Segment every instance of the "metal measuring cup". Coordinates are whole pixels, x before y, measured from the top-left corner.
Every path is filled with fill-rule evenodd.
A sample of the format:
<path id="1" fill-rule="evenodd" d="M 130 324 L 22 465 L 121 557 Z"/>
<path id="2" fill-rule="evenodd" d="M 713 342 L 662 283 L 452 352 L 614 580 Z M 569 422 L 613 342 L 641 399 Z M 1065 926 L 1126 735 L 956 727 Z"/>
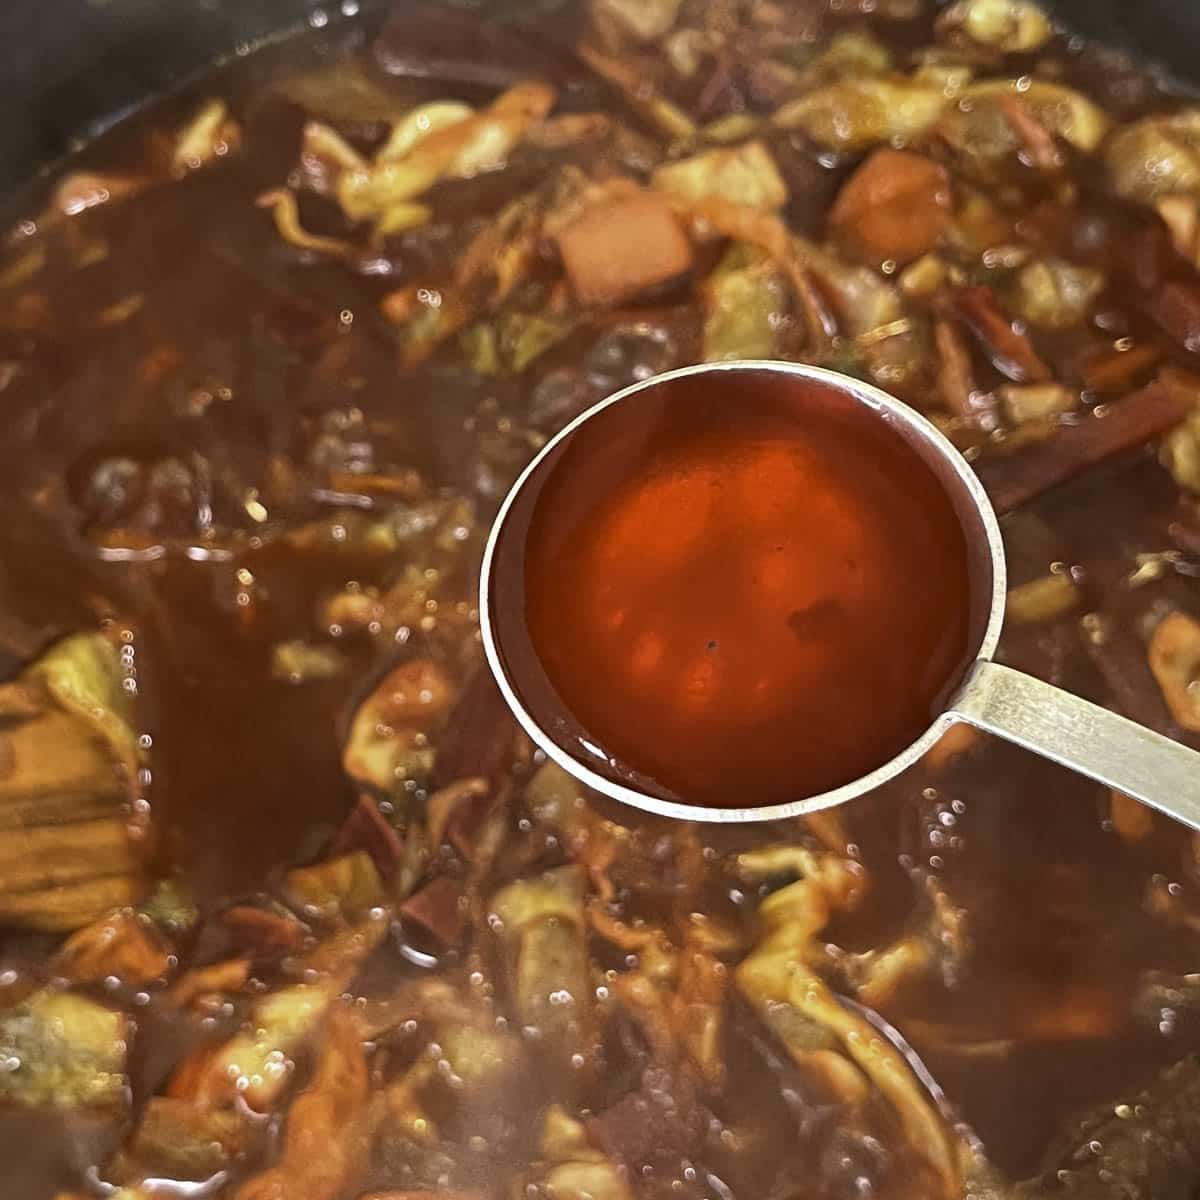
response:
<path id="1" fill-rule="evenodd" d="M 955 723 L 963 722 L 1005 739 L 1134 798 L 1200 831 L 1200 753 L 1060 688 L 993 661 L 1002 628 L 1007 591 L 1004 549 L 997 518 L 983 486 L 964 458 L 933 424 L 907 405 L 868 383 L 819 367 L 776 361 L 742 361 L 694 366 L 655 376 L 627 387 L 582 413 L 547 443 L 516 481 L 500 508 L 484 552 L 480 588 L 480 622 L 486 658 L 503 695 L 522 727 L 546 754 L 586 786 L 622 802 L 659 815 L 708 822 L 753 822 L 800 816 L 847 802 L 871 791 L 918 762 Z M 918 738 L 870 772 L 828 791 L 758 807 L 712 807 L 661 794 L 621 764 L 611 761 L 555 700 L 531 655 L 507 652 L 521 636 L 523 615 L 497 596 L 496 579 L 521 567 L 525 523 L 551 470 L 580 428 L 603 412 L 634 403 L 654 389 L 699 376 L 727 380 L 733 391 L 765 373 L 779 380 L 827 386 L 860 403 L 921 458 L 944 489 L 960 521 L 968 549 L 973 611 L 970 618 L 972 653 L 945 706 Z"/>

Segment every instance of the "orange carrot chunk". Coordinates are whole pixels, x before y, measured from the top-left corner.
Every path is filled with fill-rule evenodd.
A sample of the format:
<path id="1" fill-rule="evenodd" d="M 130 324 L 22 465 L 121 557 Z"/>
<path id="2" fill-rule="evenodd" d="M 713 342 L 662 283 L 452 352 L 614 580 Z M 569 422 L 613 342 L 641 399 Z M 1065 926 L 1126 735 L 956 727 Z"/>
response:
<path id="1" fill-rule="evenodd" d="M 655 285 L 662 284 L 686 272 L 692 264 L 692 246 L 666 200 L 646 192 L 594 207 L 556 236 L 556 241 L 576 298 L 584 305 L 612 305 L 627 301 Z"/>
<path id="2" fill-rule="evenodd" d="M 942 166 L 918 154 L 884 148 L 871 155 L 843 186 L 830 213 L 830 229 L 837 240 L 856 256 L 872 264 L 888 260 L 906 264 L 936 247 L 951 217 L 951 198 L 948 175 Z"/>

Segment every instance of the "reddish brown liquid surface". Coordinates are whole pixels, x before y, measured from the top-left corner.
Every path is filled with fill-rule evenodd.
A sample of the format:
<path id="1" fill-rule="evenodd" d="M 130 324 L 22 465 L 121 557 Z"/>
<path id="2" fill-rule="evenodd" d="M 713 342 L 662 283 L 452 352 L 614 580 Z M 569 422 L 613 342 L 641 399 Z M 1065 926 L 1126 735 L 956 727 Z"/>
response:
<path id="1" fill-rule="evenodd" d="M 711 380 L 686 379 L 619 404 L 581 428 L 550 473 L 529 526 L 524 573 L 527 624 L 534 651 L 559 696 L 592 745 L 684 801 L 728 808 L 784 802 L 842 785 L 878 767 L 922 733 L 968 653 L 970 599 L 966 545 L 954 508 L 928 467 L 877 414 L 821 386 L 740 373 Z"/>

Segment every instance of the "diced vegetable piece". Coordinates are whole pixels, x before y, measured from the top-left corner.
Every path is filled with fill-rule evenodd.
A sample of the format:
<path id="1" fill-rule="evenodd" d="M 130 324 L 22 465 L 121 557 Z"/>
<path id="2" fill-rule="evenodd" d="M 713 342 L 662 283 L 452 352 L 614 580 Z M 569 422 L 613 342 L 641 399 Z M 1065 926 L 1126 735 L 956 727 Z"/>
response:
<path id="1" fill-rule="evenodd" d="M 148 919 L 127 908 L 79 930 L 66 941 L 55 959 L 55 970 L 64 978 L 77 982 L 96 982 L 112 977 L 131 984 L 145 983 L 165 976 L 170 967 L 170 956 Z"/>
<path id="2" fill-rule="evenodd" d="M 1078 92 L 1057 84 L 1024 78 L 1017 80 L 989 80 L 968 85 L 955 107 L 947 112 L 938 127 L 939 136 L 955 150 L 964 171 L 995 187 L 1007 180 L 1012 158 L 1019 156 L 1027 165 L 1046 171 L 1059 169 L 1064 163 L 1055 139 L 1060 138 L 1086 154 L 1097 150 L 1110 125 L 1104 112 Z"/>
<path id="3" fill-rule="evenodd" d="M 690 158 L 666 164 L 656 169 L 652 177 L 652 185 L 656 190 L 693 199 L 718 196 L 735 203 L 765 210 L 776 210 L 788 201 L 788 189 L 769 151 L 762 142 L 756 140 L 737 147 L 710 150 Z"/>
<path id="4" fill-rule="evenodd" d="M 308 121 L 304 127 L 300 158 L 301 167 L 306 185 L 323 194 L 334 191 L 343 171 L 350 170 L 365 170 L 368 166 L 366 159 L 333 128 L 318 121 Z"/>
<path id="5" fill-rule="evenodd" d="M 1200 494 L 1200 404 L 1187 414 L 1183 421 L 1163 438 L 1159 458 L 1181 488 Z"/>
<path id="6" fill-rule="evenodd" d="M 411 896 L 399 909 L 400 915 L 406 920 L 419 926 L 443 948 L 452 946 L 458 941 L 467 919 L 462 885 L 449 877 L 441 876 L 431 882 Z"/>
<path id="7" fill-rule="evenodd" d="M 607 1160 L 592 1162 L 576 1160 L 555 1165 L 545 1173 L 545 1186 L 548 1193 L 562 1200 L 632 1200 L 632 1194 L 621 1170 L 613 1163 Z"/>
<path id="8" fill-rule="evenodd" d="M 1149 205 L 1166 196 L 1185 195 L 1200 197 L 1200 108 L 1191 108 L 1167 115 L 1150 117 L 1116 129 L 1105 148 L 1105 160 L 1114 189 L 1122 197 Z"/>
<path id="9" fill-rule="evenodd" d="M 991 359 L 995 367 L 1010 380 L 1019 383 L 1048 381 L 1052 376 L 1050 369 L 1038 356 L 1028 337 L 1013 324 L 998 307 L 991 289 L 984 287 L 964 287 L 954 293 L 955 306 Z"/>
<path id="10" fill-rule="evenodd" d="M 380 810 L 375 800 L 366 795 L 361 795 L 338 833 L 333 849 L 339 854 L 360 849 L 369 855 L 381 879 L 391 881 L 404 854 L 404 845 L 399 835 Z"/>
<path id="11" fill-rule="evenodd" d="M 896 288 L 872 269 L 848 262 L 799 238 L 792 239 L 792 263 L 804 268 L 792 282 L 804 302 L 799 286 L 807 278 L 819 283 L 809 304 L 813 315 L 806 318 L 811 326 L 824 326 L 831 309 L 834 320 L 830 327 L 844 336 L 824 354 L 824 360 L 841 370 L 872 379 L 882 387 L 898 394 L 909 394 L 915 380 L 921 392 L 927 390 L 922 374 L 929 360 L 927 328 L 922 320 L 906 312 Z M 810 334 L 815 345 L 820 345 L 820 339 Z"/>
<path id="12" fill-rule="evenodd" d="M 181 935 L 192 929 L 199 918 L 199 913 L 188 887 L 178 878 L 166 878 L 159 881 L 152 891 L 139 907 L 138 912 L 149 919 L 164 932 L 173 936 Z"/>
<path id="13" fill-rule="evenodd" d="M 480 777 L 470 777 L 457 780 L 439 789 L 429 797 L 426 808 L 426 821 L 431 845 L 439 845 L 448 837 L 463 856 L 471 858 L 471 847 L 464 844 L 460 835 L 475 826 L 481 813 L 487 808 L 491 789 L 487 779 Z"/>
<path id="14" fill-rule="evenodd" d="M 919 65 L 913 75 L 914 79 L 940 86 L 948 96 L 958 97 L 977 75 L 974 67 L 961 61 L 956 54 L 934 48 L 918 54 Z"/>
<path id="15" fill-rule="evenodd" d="M 525 143 L 543 150 L 560 150 L 602 141 L 617 131 L 621 132 L 608 115 L 601 113 L 564 113 L 548 118 L 528 130 Z"/>
<path id="16" fill-rule="evenodd" d="M 272 958 L 299 948 L 308 931 L 307 927 L 281 905 L 262 907 L 250 905 L 235 905 L 221 914 L 221 923 L 227 930 L 235 948 L 246 952 L 255 958 Z"/>
<path id="17" fill-rule="evenodd" d="M 443 668 L 429 660 L 420 660 L 398 666 L 385 677 L 355 713 L 343 758 L 345 770 L 352 778 L 385 791 L 395 790 L 405 779 L 427 774 L 433 765 L 433 752 L 428 743 L 427 732 L 452 709 L 457 690 Z"/>
<path id="18" fill-rule="evenodd" d="M 708 123 L 701 131 L 703 138 L 707 141 L 722 144 L 742 142 L 756 134 L 762 125 L 760 118 L 747 113 L 733 113 Z"/>
<path id="19" fill-rule="evenodd" d="M 348 1191 L 366 1170 L 368 1142 L 367 1109 L 369 1082 L 367 1063 L 350 1015 L 335 1010 L 328 1018 L 314 1075 L 288 1112 L 278 1164 L 244 1183 L 234 1192 L 235 1200 L 332 1200 Z"/>
<path id="20" fill-rule="evenodd" d="M 632 298 L 654 286 L 668 282 L 686 273 L 692 266 L 692 249 L 685 233 L 666 200 L 649 192 L 586 210 L 579 219 L 557 234 L 556 241 L 575 295 L 584 305 L 615 305 Z"/>
<path id="21" fill-rule="evenodd" d="M 226 103 L 218 98 L 206 102 L 179 134 L 172 156 L 172 168 L 175 174 L 183 174 L 219 160 L 235 152 L 240 144 L 240 128 L 230 117 Z"/>
<path id="22" fill-rule="evenodd" d="M 508 885 L 493 897 L 492 908 L 501 921 L 499 929 L 514 1006 L 522 1024 L 538 1031 L 539 1041 L 566 1062 L 576 1055 L 591 1055 L 593 998 L 587 956 L 584 906 L 586 877 L 581 867 L 561 867 Z"/>
<path id="23" fill-rule="evenodd" d="M 675 24 L 683 0 L 592 0 L 591 9 L 594 20 L 602 26 L 611 25 L 624 34 L 642 42 L 652 41 L 669 32 Z"/>
<path id="24" fill-rule="evenodd" d="M 495 348 L 504 358 L 514 373 L 521 373 L 542 355 L 569 335 L 574 325 L 573 319 L 566 317 L 556 318 L 534 313 L 509 313 L 498 321 L 498 337 Z"/>
<path id="25" fill-rule="evenodd" d="M 1105 286 L 1104 274 L 1095 269 L 1078 266 L 1060 259 L 1049 258 L 1030 263 L 1021 269 L 1016 278 L 1013 304 L 1018 314 L 1033 325 L 1047 329 L 1060 330 L 1082 323 Z"/>
<path id="26" fill-rule="evenodd" d="M 470 105 L 455 101 L 435 101 L 415 108 L 404 115 L 394 126 L 388 139 L 375 155 L 375 162 L 382 163 L 401 159 L 422 141 L 438 131 L 457 124 L 474 115 L 475 111 Z"/>
<path id="27" fill-rule="evenodd" d="M 723 1050 L 727 1020 L 727 993 L 730 980 L 729 971 L 715 955 L 741 949 L 736 935 L 721 943 L 722 930 L 717 922 L 705 926 L 697 926 L 697 934 L 688 940 L 683 951 L 677 989 L 672 999 L 675 1034 L 691 1062 L 709 1084 L 718 1084 L 726 1077 L 727 1069 Z M 702 944 L 703 935 L 711 935 L 716 943 L 711 951 Z"/>
<path id="28" fill-rule="evenodd" d="M 1045 383 L 1046 384 L 1007 385 L 999 389 L 999 396 L 1008 420 L 1015 425 L 1048 419 L 1073 410 L 1078 404 L 1078 392 L 1059 384 Z"/>
<path id="29" fill-rule="evenodd" d="M 525 1189 L 537 1193 L 545 1192 L 559 1200 L 633 1200 L 633 1194 L 626 1180 L 626 1172 L 591 1144 L 584 1126 L 557 1106 L 552 1106 L 545 1114 L 540 1142 L 542 1160 Z"/>
<path id="30" fill-rule="evenodd" d="M 381 905 L 370 910 L 358 921 L 338 928 L 299 955 L 287 961 L 289 972 L 306 979 L 320 978 L 327 980 L 332 991 L 338 993 L 344 991 L 362 964 L 373 952 L 387 935 L 393 915 L 390 905 Z"/>
<path id="31" fill-rule="evenodd" d="M 234 1157 L 244 1150 L 253 1132 L 237 1112 L 227 1109 L 203 1110 L 186 1101 L 162 1096 L 153 1096 L 148 1101 L 130 1140 L 122 1150 L 111 1172 L 115 1179 L 156 1178 L 203 1182 L 227 1168 Z"/>
<path id="32" fill-rule="evenodd" d="M 177 1067 L 168 1084 L 167 1095 L 204 1107 L 228 1105 L 236 1096 L 256 1112 L 269 1112 L 289 1083 L 294 1069 L 293 1057 L 307 1045 L 361 965 L 387 935 L 391 916 L 386 910 L 339 931 L 291 963 L 307 979 L 315 980 L 267 994 L 256 1001 L 242 1030 L 223 1043 L 203 1047 L 191 1053 Z"/>
<path id="33" fill-rule="evenodd" d="M 22 674 L 18 683 L 41 683 L 59 706 L 83 720 L 110 746 L 118 762 L 127 769 L 134 770 L 140 758 L 130 695 L 123 685 L 124 676 L 116 647 L 106 638 L 99 634 L 68 637 L 55 645 Z"/>
<path id="34" fill-rule="evenodd" d="M 330 979 L 318 984 L 300 984 L 265 996 L 254 1005 L 248 1028 L 217 1047 L 204 1050 L 184 1060 L 168 1085 L 168 1095 L 202 1107 L 219 1106 L 239 1094 L 254 1111 L 268 1112 L 289 1082 L 294 1068 L 292 1057 L 318 1028 L 343 985 L 342 979 Z"/>
<path id="35" fill-rule="evenodd" d="M 515 199 L 473 238 L 456 262 L 453 277 L 448 283 L 410 285 L 388 294 L 380 304 L 386 319 L 404 327 L 401 360 L 408 367 L 424 362 L 437 347 L 481 313 L 503 302 L 526 277 L 533 265 L 541 237 L 546 209 L 565 202 L 567 194 L 583 184 L 576 173 L 565 171 L 546 188 Z"/>
<path id="36" fill-rule="evenodd" d="M 460 344 L 470 366 L 478 375 L 493 376 L 500 374 L 503 368 L 499 348 L 497 332 L 493 324 L 481 322 L 463 329 L 459 338 Z"/>
<path id="37" fill-rule="evenodd" d="M 274 678 L 294 684 L 334 678 L 346 669 L 347 661 L 344 655 L 333 646 L 312 644 L 302 640 L 293 640 L 277 644 L 272 651 L 272 674 Z"/>
<path id="38" fill-rule="evenodd" d="M 934 341 L 939 359 L 937 386 L 943 405 L 951 412 L 975 424 L 995 424 L 990 405 L 977 387 L 970 352 L 964 337 L 955 323 L 940 318 L 934 324 Z"/>
<path id="39" fill-rule="evenodd" d="M 1063 139 L 1082 152 L 1091 153 L 1098 148 L 1109 130 L 1110 122 L 1106 114 L 1096 105 L 1080 93 L 1065 86 L 1038 79 L 990 80 L 974 84 L 965 90 L 963 102 L 968 108 L 995 104 L 1005 97 L 1015 98 L 1048 132 Z"/>
<path id="40" fill-rule="evenodd" d="M 855 337 L 867 335 L 902 318 L 905 312 L 894 287 L 874 271 L 862 266 L 848 263 L 837 256 L 800 239 L 793 239 L 794 253 L 801 263 L 816 275 L 830 295 L 837 317 L 845 332 Z"/>
<path id="41" fill-rule="evenodd" d="M 1192 265 L 1200 267 L 1200 202 L 1196 197 L 1184 195 L 1170 195 L 1162 197 L 1155 202 L 1155 207 L 1170 233 L 1173 246 L 1178 254 Z"/>
<path id="42" fill-rule="evenodd" d="M 363 850 L 331 859 L 308 867 L 296 868 L 288 872 L 284 886 L 287 900 L 297 908 L 305 918 L 322 920 L 351 919 L 382 903 L 384 895 L 379 874 L 370 855 Z"/>
<path id="43" fill-rule="evenodd" d="M 493 899 L 493 909 L 514 935 L 534 922 L 547 920 L 561 921 L 582 925 L 586 882 L 582 872 L 574 867 L 563 867 L 544 872 L 540 875 L 518 881 L 502 889 Z"/>
<path id="44" fill-rule="evenodd" d="M 717 51 L 724 42 L 719 32 L 688 27 L 677 30 L 663 40 L 662 47 L 665 57 L 677 75 L 683 79 L 691 79 L 695 77 L 708 57 Z"/>
<path id="45" fill-rule="evenodd" d="M 821 83 L 841 78 L 859 78 L 884 75 L 893 68 L 892 52 L 868 30 L 852 29 L 835 35 L 829 41 L 827 46 L 803 67 L 803 83 Z"/>
<path id="46" fill-rule="evenodd" d="M 228 993 L 237 993 L 245 988 L 251 976 L 251 961 L 246 958 L 233 958 L 193 969 L 184 973 L 170 991 L 170 998 L 175 1005 L 184 1008 L 213 997 L 223 1000 Z"/>
<path id="47" fill-rule="evenodd" d="M 1139 375 L 1143 374 L 1161 360 L 1162 352 L 1159 347 L 1144 342 L 1126 347 L 1122 346 L 1107 352 L 1103 352 L 1091 359 L 1083 366 L 1081 374 L 1086 388 L 1097 392 L 1116 392 L 1128 390 Z"/>
<path id="48" fill-rule="evenodd" d="M 1009 241 L 1014 232 L 1012 220 L 1001 212 L 984 190 L 968 185 L 958 188 L 958 203 L 950 236 L 953 242 L 974 255 L 984 255 L 988 251 Z"/>
<path id="49" fill-rule="evenodd" d="M 949 223 L 951 199 L 948 174 L 943 167 L 920 155 L 886 148 L 875 151 L 843 186 L 830 213 L 830 228 L 837 240 L 859 258 L 874 265 L 886 260 L 905 264 L 935 249 Z"/>
<path id="50" fill-rule="evenodd" d="M 415 200 L 439 180 L 467 178 L 503 165 L 528 128 L 547 115 L 557 99 L 556 90 L 543 83 L 528 82 L 509 88 L 484 111 L 449 122 L 422 134 L 420 113 L 398 136 L 397 147 L 408 146 L 401 155 L 389 144 L 384 148 L 389 154 L 365 169 L 343 171 L 337 183 L 337 196 L 343 210 L 352 221 L 377 218 L 398 206 Z M 440 109 L 441 119 L 447 119 L 447 111 Z"/>
<path id="51" fill-rule="evenodd" d="M 39 991 L 19 1005 L 0 1014 L 0 1099 L 31 1105 L 51 1105 L 67 1107 L 118 1106 L 127 1096 L 126 1062 L 131 1026 L 123 1014 L 71 993 Z"/>
<path id="52" fill-rule="evenodd" d="M 929 83 L 897 77 L 849 78 L 819 89 L 785 105 L 774 114 L 773 121 L 782 128 L 799 128 L 821 144 L 841 149 L 864 149 L 881 142 L 909 142 L 929 130 L 940 118 L 951 101 L 942 87 Z"/>
<path id="53" fill-rule="evenodd" d="M 1200 733 L 1200 621 L 1179 612 L 1172 612 L 1159 623 L 1151 637 L 1148 652 L 1149 665 L 1175 721 L 1187 730 Z"/>
<path id="54" fill-rule="evenodd" d="M 1021 148 L 1019 138 L 1009 113 L 999 103 L 983 103 L 957 107 L 946 114 L 938 126 L 938 134 L 956 154 L 960 173 L 976 178 L 986 184 L 996 185 L 1003 178 L 1008 156 L 1017 154 Z"/>
<path id="55" fill-rule="evenodd" d="M 927 254 L 915 261 L 899 275 L 899 289 L 906 297 L 925 298 L 934 295 L 946 282 L 948 275 L 948 268 L 946 263 L 936 255 Z"/>
<path id="56" fill-rule="evenodd" d="M 771 358 L 776 356 L 779 328 L 790 306 L 785 282 L 774 263 L 762 252 L 750 246 L 734 246 L 704 285 L 705 320 L 703 339 L 704 361 Z"/>
<path id="57" fill-rule="evenodd" d="M 129 693 L 122 686 L 123 672 L 117 648 L 101 635 L 76 635 L 57 643 L 14 682 L 0 687 L 0 711 L 10 718 L 0 737 L 7 754 L 0 778 L 0 922 L 60 932 L 79 928 L 136 899 L 141 889 L 140 864 L 129 834 L 127 811 L 140 759 Z"/>
<path id="58" fill-rule="evenodd" d="M 448 1022 L 438 1030 L 438 1042 L 455 1075 L 469 1088 L 476 1089 L 494 1087 L 510 1079 L 519 1062 L 520 1047 L 515 1044 L 513 1035 L 502 1032 L 489 1023 L 456 1020 Z"/>
<path id="59" fill-rule="evenodd" d="M 733 954 L 742 948 L 739 933 L 718 921 L 707 921 L 695 913 L 678 950 L 661 928 L 641 923 L 629 924 L 608 916 L 598 906 L 588 914 L 596 932 L 614 945 L 637 954 L 637 966 L 615 978 L 611 988 L 628 1014 L 639 1024 L 656 1060 L 661 1063 L 686 1061 L 709 1084 L 719 1084 L 727 1072 L 723 1054 L 728 972 L 715 954 Z M 626 1130 L 630 1115 L 645 1107 L 646 1097 L 636 1093 L 606 1110 L 600 1122 L 609 1128 L 600 1144 L 634 1167 L 633 1157 L 618 1148 L 618 1142 L 628 1147 L 645 1136 Z M 677 1092 L 683 1108 L 697 1116 L 690 1069 L 667 1074 L 663 1090 Z M 690 1116 L 668 1114 L 658 1127 L 663 1136 L 682 1137 L 681 1154 L 692 1148 L 694 1132 Z M 643 1092 L 651 1082 L 649 1071 L 642 1081 Z"/>
<path id="60" fill-rule="evenodd" d="M 1037 49 L 1052 37 L 1053 29 L 1045 14 L 1030 0 L 959 0 L 943 12 L 937 24 L 940 31 L 960 30 L 974 42 L 1010 53 L 1026 53 Z"/>
<path id="61" fill-rule="evenodd" d="M 1040 123 L 1028 106 L 1018 96 L 1005 94 L 999 96 L 996 103 L 999 111 L 1017 138 L 1019 152 L 1024 162 L 1041 170 L 1052 171 L 1060 167 L 1063 161 L 1054 135 L 1049 128 Z"/>
<path id="62" fill-rule="evenodd" d="M 1079 590 L 1070 574 L 1063 572 L 1048 574 L 1012 589 L 1008 592 L 1006 610 L 1010 619 L 1020 624 L 1030 624 L 1053 620 L 1076 608 L 1082 599 Z"/>

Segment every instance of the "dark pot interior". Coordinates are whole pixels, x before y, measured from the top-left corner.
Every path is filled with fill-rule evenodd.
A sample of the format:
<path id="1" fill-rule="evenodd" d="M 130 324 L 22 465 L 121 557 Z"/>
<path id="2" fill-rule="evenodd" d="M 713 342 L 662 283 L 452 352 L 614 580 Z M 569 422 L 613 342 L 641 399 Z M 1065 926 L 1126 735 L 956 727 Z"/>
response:
<path id="1" fill-rule="evenodd" d="M 106 123 L 154 93 L 165 90 L 239 47 L 308 20 L 321 21 L 338 15 L 340 6 L 369 0 L 113 0 L 12 0 L 0 9 L 0 110 L 9 116 L 0 126 L 0 190 L 9 190 L 67 150 L 72 140 Z M 1200 62 L 1195 53 L 1200 40 L 1200 6 L 1192 0 L 1047 0 L 1049 6 L 1073 29 L 1167 66 L 1174 73 L 1200 82 Z M 509 0 L 517 12 L 521 0 Z"/>

